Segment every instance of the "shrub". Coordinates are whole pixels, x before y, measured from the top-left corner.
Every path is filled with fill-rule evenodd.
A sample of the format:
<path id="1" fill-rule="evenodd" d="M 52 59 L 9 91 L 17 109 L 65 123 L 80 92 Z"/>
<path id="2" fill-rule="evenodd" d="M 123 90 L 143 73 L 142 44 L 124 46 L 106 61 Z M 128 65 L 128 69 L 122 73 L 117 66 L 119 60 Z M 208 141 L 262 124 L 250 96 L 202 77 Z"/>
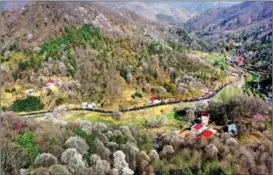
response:
<path id="1" fill-rule="evenodd" d="M 98 131 L 94 131 L 90 134 L 88 134 L 81 129 L 79 128 L 74 131 L 74 132 L 81 137 L 84 138 L 87 144 L 89 149 L 88 149 L 86 154 L 84 155 L 84 158 L 88 159 L 87 160 L 87 162 L 89 162 L 89 158 L 92 154 L 96 153 L 97 149 L 96 151 L 97 146 L 96 148 L 96 141 L 97 143 L 96 139 L 100 138 L 100 135 L 96 132 Z"/>
<path id="2" fill-rule="evenodd" d="M 17 70 L 16 72 L 12 72 L 12 76 L 15 82 L 19 77 L 19 72 Z"/>
<path id="3" fill-rule="evenodd" d="M 205 148 L 206 153 L 207 151 L 207 156 L 210 158 L 215 158 L 217 156 L 218 150 L 215 145 L 211 144 L 207 145 Z"/>
<path id="4" fill-rule="evenodd" d="M 76 170 L 74 169 L 81 168 L 85 168 L 85 165 L 82 159 L 82 155 L 77 153 L 77 150 L 73 148 L 70 148 L 66 150 L 62 153 L 61 159 L 62 163 L 67 164 L 70 170 L 70 171 L 74 172 Z"/>
<path id="5" fill-rule="evenodd" d="M 49 153 L 42 153 L 44 154 L 39 154 L 36 158 L 34 163 L 38 166 L 48 167 L 54 164 L 57 164 L 57 158 L 51 154 Z"/>
<path id="6" fill-rule="evenodd" d="M 226 175 L 228 174 L 226 170 L 225 171 L 224 167 L 222 167 L 220 163 L 216 161 L 212 161 L 214 162 L 209 162 L 204 165 L 204 169 L 202 174 L 205 175 L 219 174 L 220 175 Z"/>
<path id="7" fill-rule="evenodd" d="M 7 111 L 7 107 L 5 106 L 1 106 L 1 110 L 4 112 Z"/>
<path id="8" fill-rule="evenodd" d="M 39 145 L 37 145 L 37 142 L 35 138 L 34 133 L 30 131 L 26 131 L 23 135 L 19 135 L 15 137 L 15 141 L 23 148 L 25 148 L 30 156 L 32 161 L 36 158 L 37 155 L 41 153 L 41 149 Z"/>
<path id="9" fill-rule="evenodd" d="M 168 93 L 173 93 L 176 89 L 176 84 L 170 83 L 171 84 L 164 83 L 164 89 L 165 87 Z"/>
<path id="10" fill-rule="evenodd" d="M 49 172 L 49 170 L 48 169 L 43 167 L 40 167 L 36 169 L 30 174 L 35 175 L 50 175 Z"/>
<path id="11" fill-rule="evenodd" d="M 50 165 L 49 171 L 51 175 L 70 175 L 70 173 L 66 167 L 62 165 L 56 164 L 51 166 Z"/>
<path id="12" fill-rule="evenodd" d="M 0 174 L 2 174 L 2 171 L 7 172 L 7 174 L 15 174 L 11 172 L 13 172 L 18 171 L 20 168 L 29 166 L 31 163 L 30 157 L 29 155 L 23 148 L 16 144 L 11 142 L 11 141 L 6 138 L 2 138 L 0 141 L 1 147 L 1 169 Z M 2 131 L 1 129 L 1 133 L 2 135 Z"/>
<path id="13" fill-rule="evenodd" d="M 164 149 L 159 153 L 163 156 L 167 156 L 165 155 L 173 154 L 175 152 L 172 146 L 170 145 L 166 145 L 162 148 Z"/>
<path id="14" fill-rule="evenodd" d="M 154 128 L 154 127 L 158 127 L 158 119 L 157 121 L 156 117 L 155 117 L 151 118 L 151 119 L 147 121 L 147 127 Z"/>
<path id="15" fill-rule="evenodd" d="M 162 115 L 158 120 L 158 124 L 161 125 L 165 124 L 168 119 L 166 115 Z"/>
<path id="16" fill-rule="evenodd" d="M 29 111 L 35 111 L 43 109 L 44 105 L 41 102 L 39 98 L 32 96 L 28 96 L 28 97 L 24 99 L 20 99 L 15 101 L 12 106 L 12 110 L 16 112 L 20 112 L 24 111 L 28 112 Z"/>
<path id="17" fill-rule="evenodd" d="M 152 161 L 159 160 L 160 159 L 158 154 L 156 150 L 154 150 L 154 149 L 149 152 L 149 157 L 150 157 Z"/>
<path id="18" fill-rule="evenodd" d="M 141 98 L 143 98 L 143 95 L 141 93 L 137 92 L 135 92 L 134 96 Z"/>
<path id="19" fill-rule="evenodd" d="M 148 50 L 151 55 L 154 54 L 158 54 L 162 53 L 163 49 L 162 45 L 158 42 L 153 42 L 149 44 L 148 49 Z"/>
<path id="20" fill-rule="evenodd" d="M 29 65 L 28 61 L 20 61 L 18 65 L 19 71 L 22 71 L 27 69 Z"/>
<path id="21" fill-rule="evenodd" d="M 120 114 L 121 116 L 120 111 L 114 111 L 112 114 L 112 118 L 116 120 L 120 120 Z"/>
<path id="22" fill-rule="evenodd" d="M 111 137 L 110 141 L 115 142 L 120 145 L 121 144 L 125 144 L 129 139 L 130 138 L 126 135 L 120 134 L 122 135 L 116 135 Z"/>
<path id="23" fill-rule="evenodd" d="M 126 155 L 121 151 L 119 150 L 113 153 L 114 161 L 114 166 L 118 171 L 124 175 L 131 175 L 135 173 L 130 169 L 129 170 L 128 164 L 125 159 Z"/>
<path id="24" fill-rule="evenodd" d="M 68 139 L 65 143 L 65 147 L 70 148 L 75 148 L 78 152 L 82 154 L 86 153 L 87 149 L 88 151 L 88 146 L 84 139 L 81 137 L 77 136 L 73 136 L 69 138 Z"/>
<path id="25" fill-rule="evenodd" d="M 60 105 L 64 103 L 64 99 L 63 98 L 59 98 L 55 100 L 55 104 L 58 105 Z"/>
<path id="26" fill-rule="evenodd" d="M 153 142 L 151 136 L 147 133 L 143 133 L 145 134 L 140 134 L 138 138 L 137 139 L 139 148 L 144 151 L 149 152 L 152 150 L 154 145 L 153 146 Z"/>

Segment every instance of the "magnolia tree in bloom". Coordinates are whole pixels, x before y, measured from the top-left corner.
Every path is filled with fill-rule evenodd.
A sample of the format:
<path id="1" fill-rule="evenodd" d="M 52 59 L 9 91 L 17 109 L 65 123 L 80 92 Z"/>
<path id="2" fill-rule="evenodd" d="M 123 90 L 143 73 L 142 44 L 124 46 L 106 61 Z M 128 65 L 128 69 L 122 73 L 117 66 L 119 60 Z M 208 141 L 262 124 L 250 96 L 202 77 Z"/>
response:
<path id="1" fill-rule="evenodd" d="M 67 164 L 67 165 L 70 170 L 70 171 L 74 172 L 77 168 L 85 168 L 85 165 L 82 159 L 82 155 L 77 153 L 77 150 L 74 148 L 70 148 L 66 150 L 62 153 L 61 158 L 61 162 L 65 164 Z"/>
<path id="2" fill-rule="evenodd" d="M 125 157 L 126 155 L 121 151 L 119 150 L 113 153 L 114 161 L 114 167 L 123 175 L 132 175 L 134 174 L 134 170 L 133 172 L 128 166 L 128 163 L 126 162 Z"/>

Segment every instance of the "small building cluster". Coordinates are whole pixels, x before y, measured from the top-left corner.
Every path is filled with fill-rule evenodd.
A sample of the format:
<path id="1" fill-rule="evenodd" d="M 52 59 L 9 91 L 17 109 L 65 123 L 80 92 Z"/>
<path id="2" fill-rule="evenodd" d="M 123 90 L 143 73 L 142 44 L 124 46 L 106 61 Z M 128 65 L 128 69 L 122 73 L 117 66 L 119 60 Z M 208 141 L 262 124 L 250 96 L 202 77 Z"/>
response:
<path id="1" fill-rule="evenodd" d="M 50 89 L 54 87 L 56 82 L 56 79 L 50 79 L 46 82 L 45 87 Z"/>
<path id="2" fill-rule="evenodd" d="M 156 104 L 161 103 L 161 99 L 160 101 L 159 98 L 156 96 L 154 95 L 150 97 L 150 103 L 152 104 Z"/>
<path id="3" fill-rule="evenodd" d="M 212 94 L 213 92 L 207 88 L 203 88 L 201 91 L 203 92 L 202 96 L 198 97 L 200 98 L 205 97 Z"/>
<path id="4" fill-rule="evenodd" d="M 246 59 L 240 56 L 233 56 L 228 59 L 228 60 L 230 64 L 235 64 L 239 66 L 244 66 L 246 63 Z"/>
<path id="5" fill-rule="evenodd" d="M 190 132 L 191 132 L 195 133 L 198 137 L 202 138 L 206 138 L 208 139 L 213 137 L 216 132 L 217 131 L 211 128 L 208 128 L 207 126 L 209 122 L 209 113 L 207 112 L 202 112 L 201 115 L 201 117 L 197 118 L 194 125 L 190 128 L 192 129 L 190 130 L 183 131 L 180 135 L 182 136 L 180 137 L 184 137 Z"/>

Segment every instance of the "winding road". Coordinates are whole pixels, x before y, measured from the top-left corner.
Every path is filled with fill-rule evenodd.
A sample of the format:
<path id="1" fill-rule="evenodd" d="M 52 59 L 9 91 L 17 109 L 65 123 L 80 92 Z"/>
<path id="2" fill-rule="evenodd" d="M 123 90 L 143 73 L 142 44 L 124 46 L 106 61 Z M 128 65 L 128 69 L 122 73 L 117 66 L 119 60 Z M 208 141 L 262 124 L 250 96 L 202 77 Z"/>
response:
<path id="1" fill-rule="evenodd" d="M 142 106 L 132 108 L 124 109 L 118 110 L 123 113 L 125 112 L 129 112 L 141 110 L 154 107 L 168 105 L 173 104 L 177 104 L 183 102 L 195 102 L 199 101 L 208 100 L 212 98 L 219 93 L 226 87 L 231 84 L 241 81 L 240 85 L 244 80 L 244 77 L 242 76 L 240 77 L 238 77 L 238 79 L 232 82 L 224 84 L 224 85 L 219 88 L 213 93 L 209 95 L 204 97 L 200 97 L 195 99 L 185 100 L 179 100 L 175 101 L 163 102 L 157 104 L 153 104 Z M 73 108 L 67 110 L 70 111 L 87 111 L 99 113 L 107 114 L 111 114 L 116 110 L 112 110 L 94 109 L 74 108 Z M 31 113 L 23 114 L 19 114 L 19 116 L 22 116 L 28 118 L 34 118 L 43 117 L 47 114 L 53 113 L 50 111 L 44 111 L 42 112 Z"/>

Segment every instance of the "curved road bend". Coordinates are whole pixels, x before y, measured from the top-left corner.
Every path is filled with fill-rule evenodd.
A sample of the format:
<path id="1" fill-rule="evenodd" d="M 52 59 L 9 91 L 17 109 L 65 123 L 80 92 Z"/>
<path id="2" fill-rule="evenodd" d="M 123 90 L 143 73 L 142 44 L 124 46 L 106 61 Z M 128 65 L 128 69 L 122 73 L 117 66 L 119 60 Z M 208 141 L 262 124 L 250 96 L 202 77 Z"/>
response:
<path id="1" fill-rule="evenodd" d="M 213 93 L 205 97 L 198 98 L 189 100 L 183 100 L 167 102 L 163 102 L 156 104 L 152 104 L 144 106 L 135 107 L 133 108 L 124 109 L 118 110 L 121 112 L 129 112 L 141 110 L 154 107 L 167 105 L 176 104 L 183 102 L 195 102 L 199 101 L 208 100 L 215 96 L 217 94 L 221 91 L 227 86 L 234 83 L 238 82 L 240 79 L 242 82 L 243 77 L 241 77 L 236 80 L 232 82 L 226 84 L 222 86 Z M 94 109 L 73 108 L 72 108 L 67 110 L 70 111 L 74 110 L 79 111 L 87 111 L 100 113 L 105 114 L 111 114 L 115 111 L 110 110 Z M 35 118 L 42 117 L 46 114 L 49 114 L 53 112 L 49 111 L 46 111 L 44 112 L 40 112 L 24 114 L 19 114 L 19 116 L 23 116 L 27 118 Z"/>

